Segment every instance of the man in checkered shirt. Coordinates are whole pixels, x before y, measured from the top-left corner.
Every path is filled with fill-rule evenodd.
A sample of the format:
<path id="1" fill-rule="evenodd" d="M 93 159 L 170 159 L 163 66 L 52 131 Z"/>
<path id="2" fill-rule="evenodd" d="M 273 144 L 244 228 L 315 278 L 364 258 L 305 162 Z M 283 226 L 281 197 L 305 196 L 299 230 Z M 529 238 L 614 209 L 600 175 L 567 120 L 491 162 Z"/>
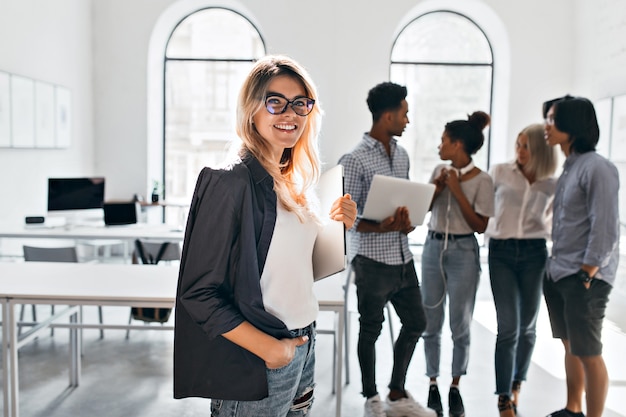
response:
<path id="1" fill-rule="evenodd" d="M 416 402 L 405 389 L 406 372 L 416 345 L 426 325 L 420 289 L 407 236 L 413 229 L 407 207 L 398 207 L 394 215 L 379 222 L 358 218 L 353 227 L 349 231 L 349 255 L 355 276 L 360 317 L 360 329 L 357 349 L 362 376 L 363 394 L 367 399 L 365 405 L 365 417 L 404 416 L 435 417 L 436 413 Z M 409 159 L 406 150 L 397 143 L 395 136 L 401 136 L 408 122 L 407 88 L 390 82 L 384 82 L 371 89 L 366 102 L 372 114 L 373 123 L 371 128 L 353 150 L 340 158 L 339 163 L 344 166 L 345 190 L 356 202 L 361 215 L 373 177 L 376 174 L 408 179 Z M 375 343 L 381 332 L 384 316 L 383 311 L 387 302 L 391 302 L 403 324 L 394 347 L 394 362 L 386 404 L 381 401 L 376 385 L 375 366 Z"/>

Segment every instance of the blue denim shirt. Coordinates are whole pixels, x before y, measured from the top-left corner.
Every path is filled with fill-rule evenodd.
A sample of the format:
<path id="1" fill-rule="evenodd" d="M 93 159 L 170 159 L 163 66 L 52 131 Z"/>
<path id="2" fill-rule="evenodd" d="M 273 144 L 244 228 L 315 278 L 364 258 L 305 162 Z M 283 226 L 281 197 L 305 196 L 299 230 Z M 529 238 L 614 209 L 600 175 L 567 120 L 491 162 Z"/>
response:
<path id="1" fill-rule="evenodd" d="M 599 270 L 595 277 L 613 285 L 619 260 L 619 219 L 618 202 L 619 176 L 616 167 L 609 161 L 595 152 L 589 152 L 582 154 L 572 153 L 567 158 L 563 167 L 563 172 L 558 180 L 554 202 L 554 209 L 552 233 L 553 246 L 547 269 L 550 277 L 555 281 L 577 272 L 583 264 L 598 266 Z"/>

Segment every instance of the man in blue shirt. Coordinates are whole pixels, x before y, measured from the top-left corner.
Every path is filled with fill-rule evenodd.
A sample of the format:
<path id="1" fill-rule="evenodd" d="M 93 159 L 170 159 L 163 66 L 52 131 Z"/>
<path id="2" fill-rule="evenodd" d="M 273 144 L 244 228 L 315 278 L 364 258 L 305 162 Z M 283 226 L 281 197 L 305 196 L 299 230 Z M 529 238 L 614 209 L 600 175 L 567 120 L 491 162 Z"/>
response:
<path id="1" fill-rule="evenodd" d="M 420 289 L 407 236 L 413 229 L 407 207 L 398 207 L 395 214 L 380 222 L 359 218 L 349 231 L 350 241 L 350 254 L 357 292 L 360 328 L 357 350 L 362 375 L 363 395 L 367 398 L 364 409 L 365 417 L 435 417 L 436 413 L 414 401 L 404 387 L 408 366 L 418 341 L 426 325 Z M 374 122 L 370 130 L 351 152 L 341 157 L 339 161 L 344 167 L 345 191 L 351 195 L 361 215 L 374 174 L 408 179 L 409 158 L 405 149 L 398 145 L 394 136 L 401 136 L 408 122 L 407 88 L 390 82 L 384 82 L 369 90 L 367 101 Z M 381 400 L 376 387 L 375 366 L 375 343 L 381 331 L 384 318 L 383 309 L 390 300 L 403 324 L 394 348 L 394 362 L 386 408 Z"/>
<path id="2" fill-rule="evenodd" d="M 554 205 L 552 236 L 552 253 L 548 261 L 544 292 L 554 337 L 562 339 L 565 350 L 565 365 L 567 388 L 567 403 L 565 408 L 552 413 L 547 417 L 583 417 L 582 408 L 583 393 L 586 393 L 587 417 L 602 417 L 608 388 L 608 374 L 602 355 L 601 329 L 609 294 L 615 280 L 619 256 L 619 223 L 618 200 L 619 180 L 618 171 L 612 163 L 594 151 L 599 138 L 599 130 L 595 111 L 591 102 L 585 98 L 566 96 L 544 103 L 545 136 L 549 145 L 559 145 L 566 157 L 562 173 L 557 183 Z"/>

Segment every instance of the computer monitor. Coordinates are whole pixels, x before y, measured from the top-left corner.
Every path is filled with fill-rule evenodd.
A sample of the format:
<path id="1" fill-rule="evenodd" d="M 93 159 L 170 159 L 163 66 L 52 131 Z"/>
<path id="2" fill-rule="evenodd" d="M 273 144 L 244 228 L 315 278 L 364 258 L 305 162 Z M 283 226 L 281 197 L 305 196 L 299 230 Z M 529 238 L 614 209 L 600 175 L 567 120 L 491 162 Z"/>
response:
<path id="1" fill-rule="evenodd" d="M 52 215 L 56 217 L 61 216 L 69 220 L 81 219 L 102 220 L 103 216 L 102 208 L 104 204 L 105 182 L 104 177 L 85 177 L 81 178 L 48 178 L 48 216 Z"/>

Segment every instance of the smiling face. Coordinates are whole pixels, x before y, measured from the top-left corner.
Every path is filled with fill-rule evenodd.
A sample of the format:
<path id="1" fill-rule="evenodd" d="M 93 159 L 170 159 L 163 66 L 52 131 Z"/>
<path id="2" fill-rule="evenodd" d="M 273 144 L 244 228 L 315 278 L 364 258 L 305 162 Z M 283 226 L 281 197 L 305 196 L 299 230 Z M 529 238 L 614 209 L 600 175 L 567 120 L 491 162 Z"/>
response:
<path id="1" fill-rule="evenodd" d="M 285 148 L 292 148 L 300 138 L 307 123 L 307 116 L 300 116 L 295 113 L 291 105 L 289 105 L 284 113 L 278 114 L 271 114 L 264 106 L 255 113 L 253 117 L 253 122 L 258 132 L 271 148 L 276 161 L 279 162 Z M 290 101 L 300 97 L 306 97 L 305 87 L 296 78 L 286 75 L 281 75 L 276 77 L 268 84 L 267 95 L 278 94 L 283 96 Z"/>

